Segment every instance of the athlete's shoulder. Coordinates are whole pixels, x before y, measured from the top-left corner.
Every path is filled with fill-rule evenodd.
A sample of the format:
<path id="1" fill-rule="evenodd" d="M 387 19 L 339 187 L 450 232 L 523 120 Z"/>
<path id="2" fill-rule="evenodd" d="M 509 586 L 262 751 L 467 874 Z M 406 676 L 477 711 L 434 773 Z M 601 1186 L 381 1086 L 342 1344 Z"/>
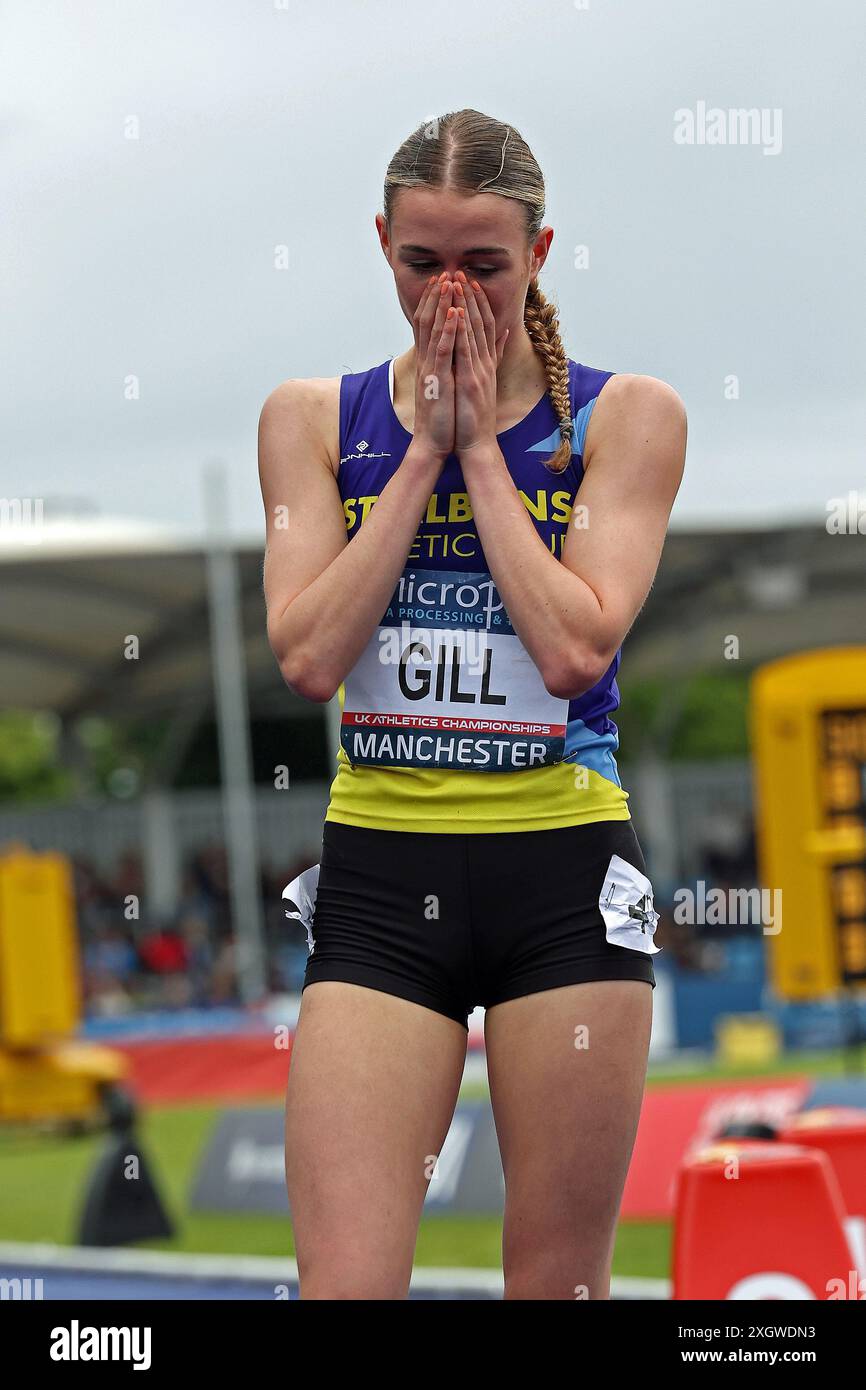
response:
<path id="1" fill-rule="evenodd" d="M 272 390 L 266 399 L 262 408 L 262 416 L 279 417 L 298 413 L 314 413 L 339 397 L 341 377 L 325 378 L 295 378 L 285 380 Z"/>
<path id="2" fill-rule="evenodd" d="M 309 442 L 320 444 L 333 468 L 339 466 L 339 406 L 341 377 L 294 378 L 285 380 L 270 392 L 262 407 L 259 423 L 259 441 L 272 437 L 294 439 L 300 435 Z"/>
<path id="3" fill-rule="evenodd" d="M 636 412 L 640 415 L 650 414 L 655 418 L 664 418 L 673 423 L 680 421 L 684 424 L 686 420 L 685 405 L 676 389 L 665 381 L 651 376 L 631 373 L 613 373 L 608 375 L 603 394 L 599 398 L 597 415 L 621 416 L 632 415 Z"/>
<path id="4" fill-rule="evenodd" d="M 687 434 L 687 419 L 685 406 L 678 392 L 668 383 L 654 377 L 629 373 L 618 373 L 610 376 L 599 395 L 586 436 L 586 463 L 597 451 L 610 452 L 625 460 L 632 458 L 636 467 L 643 466 L 651 456 L 658 467 L 670 471 L 672 477 L 682 478 Z"/>

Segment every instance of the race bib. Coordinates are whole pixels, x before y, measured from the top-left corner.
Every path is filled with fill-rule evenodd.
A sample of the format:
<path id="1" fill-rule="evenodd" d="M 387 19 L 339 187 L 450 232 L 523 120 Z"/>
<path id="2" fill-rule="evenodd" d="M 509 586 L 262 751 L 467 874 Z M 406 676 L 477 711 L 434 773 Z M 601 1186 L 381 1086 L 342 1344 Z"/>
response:
<path id="1" fill-rule="evenodd" d="M 342 747 L 352 764 L 504 772 L 555 764 L 563 760 L 569 701 L 549 695 L 538 670 L 513 628 L 489 573 L 411 569 L 404 571 L 381 623 L 345 681 L 341 733 Z"/>

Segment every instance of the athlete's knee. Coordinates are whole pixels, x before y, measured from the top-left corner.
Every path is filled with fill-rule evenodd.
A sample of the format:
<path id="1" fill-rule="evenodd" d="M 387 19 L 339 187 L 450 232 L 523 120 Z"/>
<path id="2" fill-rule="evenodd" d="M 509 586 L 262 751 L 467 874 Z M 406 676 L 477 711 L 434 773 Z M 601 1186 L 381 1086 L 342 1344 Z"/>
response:
<path id="1" fill-rule="evenodd" d="M 402 1300 L 408 1296 L 408 1279 L 384 1267 L 378 1267 L 373 1263 L 344 1263 L 321 1259 L 299 1264 L 300 1301 L 324 1300 L 333 1301 L 353 1301 Z"/>
<path id="2" fill-rule="evenodd" d="M 371 1278 L 367 1276 L 350 1277 L 328 1274 L 300 1281 L 300 1301 L 386 1301 L 405 1300 L 408 1296 L 408 1289 L 389 1279 Z"/>
<path id="3" fill-rule="evenodd" d="M 504 1268 L 504 1298 L 509 1301 L 526 1300 L 565 1301 L 593 1301 L 610 1299 L 610 1276 L 607 1261 L 562 1258 L 552 1254 L 510 1263 Z"/>
<path id="4" fill-rule="evenodd" d="M 530 1299 L 592 1301 L 609 1298 L 611 1251 L 611 1242 L 608 1231 L 577 1238 L 562 1231 L 544 1236 L 539 1232 L 532 1236 L 525 1228 L 518 1238 L 509 1240 L 504 1251 L 503 1268 L 506 1300 Z"/>

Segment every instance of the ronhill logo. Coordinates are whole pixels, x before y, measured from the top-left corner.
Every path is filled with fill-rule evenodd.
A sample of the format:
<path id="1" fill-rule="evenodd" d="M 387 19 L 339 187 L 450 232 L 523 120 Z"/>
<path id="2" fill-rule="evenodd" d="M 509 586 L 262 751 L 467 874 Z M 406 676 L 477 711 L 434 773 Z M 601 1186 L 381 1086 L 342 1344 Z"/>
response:
<path id="1" fill-rule="evenodd" d="M 356 443 L 354 447 L 356 452 L 345 456 L 340 459 L 341 464 L 351 459 L 370 458 L 380 458 L 391 457 L 390 452 L 369 452 L 370 448 L 369 442 L 365 440 L 361 440 Z"/>
<path id="2" fill-rule="evenodd" d="M 645 893 L 639 900 L 637 904 L 629 904 L 628 913 L 630 919 L 633 919 L 640 923 L 640 928 L 641 932 L 646 933 L 648 925 L 652 922 L 652 898 Z"/>
<path id="3" fill-rule="evenodd" d="M 56 1361 L 132 1361 L 134 1370 L 145 1370 L 151 1367 L 151 1329 L 147 1327 L 107 1327 L 81 1326 L 77 1319 L 73 1319 L 69 1326 L 57 1326 L 51 1330 L 50 1358 Z"/>

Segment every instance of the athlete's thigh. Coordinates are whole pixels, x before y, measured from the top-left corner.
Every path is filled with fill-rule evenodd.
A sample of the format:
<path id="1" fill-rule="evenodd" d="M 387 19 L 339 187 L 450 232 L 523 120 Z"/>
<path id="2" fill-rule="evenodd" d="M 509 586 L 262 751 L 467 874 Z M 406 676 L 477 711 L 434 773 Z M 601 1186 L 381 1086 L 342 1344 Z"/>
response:
<path id="1" fill-rule="evenodd" d="M 335 1287 L 370 1289 L 377 1279 L 408 1286 L 419 1219 L 432 1167 L 450 1125 L 465 1063 L 467 1036 L 465 1028 L 444 1015 L 394 995 L 340 981 L 320 981 L 305 988 L 290 1066 L 286 1113 L 286 1161 L 287 1183 L 302 1286 L 305 1270 Z"/>
<path id="2" fill-rule="evenodd" d="M 571 1230 L 585 1240 L 593 1229 L 604 1235 L 615 1221 L 636 1133 L 645 1081 L 652 1012 L 652 987 L 642 980 L 604 980 L 539 991 L 492 1007 L 485 1015 L 487 1058 L 492 1100 L 507 1187 L 507 1209 L 541 1239 L 569 1239 Z"/>

